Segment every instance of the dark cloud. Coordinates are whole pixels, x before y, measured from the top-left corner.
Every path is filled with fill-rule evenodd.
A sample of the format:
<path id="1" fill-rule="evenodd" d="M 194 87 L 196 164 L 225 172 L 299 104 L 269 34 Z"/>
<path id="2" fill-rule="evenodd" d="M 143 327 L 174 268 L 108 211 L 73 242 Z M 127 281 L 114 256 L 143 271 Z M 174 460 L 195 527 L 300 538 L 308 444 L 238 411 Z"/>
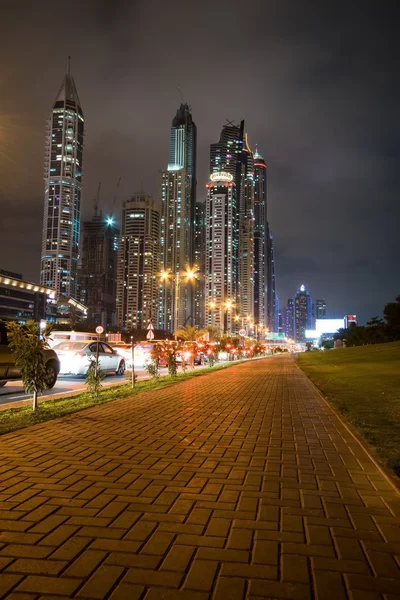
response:
<path id="1" fill-rule="evenodd" d="M 119 201 L 143 185 L 156 196 L 158 189 L 158 173 L 168 162 L 169 125 L 180 101 L 177 85 L 192 107 L 199 134 L 198 197 L 202 197 L 207 178 L 209 144 L 217 139 L 225 119 L 245 119 L 251 145 L 257 143 L 269 166 L 269 219 L 275 237 L 278 289 L 282 305 L 303 281 L 314 297 L 325 297 L 331 314 L 358 313 L 363 320 L 380 313 L 385 302 L 400 294 L 398 225 L 400 218 L 398 197 L 399 119 L 398 53 L 396 3 L 335 2 L 254 0 L 246 6 L 237 0 L 204 0 L 200 3 L 179 0 L 161 1 L 96 0 L 71 1 L 67 8 L 44 0 L 40 3 L 17 2 L 3 11 L 0 49 L 6 58 L 0 71 L 0 200 L 2 207 L 0 246 L 1 267 L 24 272 L 28 279 L 38 278 L 41 235 L 45 123 L 65 70 L 69 53 L 86 120 L 84 216 L 90 216 L 99 179 L 102 183 L 101 206 L 111 209 L 118 178 L 122 177 Z"/>

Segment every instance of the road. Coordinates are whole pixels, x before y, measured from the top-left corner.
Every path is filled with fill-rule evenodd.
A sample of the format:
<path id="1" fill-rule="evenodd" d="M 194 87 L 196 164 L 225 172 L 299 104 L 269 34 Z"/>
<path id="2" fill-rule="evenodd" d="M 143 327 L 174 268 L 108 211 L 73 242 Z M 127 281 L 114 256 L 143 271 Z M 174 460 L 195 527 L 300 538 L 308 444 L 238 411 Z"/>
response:
<path id="1" fill-rule="evenodd" d="M 85 377 L 59 376 L 55 385 L 51 390 L 47 390 L 39 397 L 48 396 L 61 395 L 73 391 L 77 392 L 86 390 Z M 13 381 L 7 383 L 4 387 L 0 387 L 0 405 L 16 402 L 31 398 L 31 394 L 26 394 L 23 386 L 22 381 Z M 126 376 L 109 375 L 103 381 L 103 387 L 126 382 L 127 380 Z M 146 369 L 135 369 L 138 380 L 144 380 L 149 378 Z M 167 375 L 167 368 L 160 368 L 160 376 Z"/>

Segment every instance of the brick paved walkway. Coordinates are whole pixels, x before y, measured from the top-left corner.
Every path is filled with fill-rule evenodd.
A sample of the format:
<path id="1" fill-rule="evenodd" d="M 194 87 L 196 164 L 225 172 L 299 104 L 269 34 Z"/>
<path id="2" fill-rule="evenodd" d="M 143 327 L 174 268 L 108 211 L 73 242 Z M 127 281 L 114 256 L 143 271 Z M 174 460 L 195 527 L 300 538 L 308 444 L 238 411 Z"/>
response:
<path id="1" fill-rule="evenodd" d="M 129 600 L 240 600 L 246 598 L 389 600 L 400 598 L 400 498 L 380 471 L 314 389 L 289 356 L 247 363 L 132 399 L 122 400 L 0 438 L 0 597 L 9 600 L 63 598 Z"/>

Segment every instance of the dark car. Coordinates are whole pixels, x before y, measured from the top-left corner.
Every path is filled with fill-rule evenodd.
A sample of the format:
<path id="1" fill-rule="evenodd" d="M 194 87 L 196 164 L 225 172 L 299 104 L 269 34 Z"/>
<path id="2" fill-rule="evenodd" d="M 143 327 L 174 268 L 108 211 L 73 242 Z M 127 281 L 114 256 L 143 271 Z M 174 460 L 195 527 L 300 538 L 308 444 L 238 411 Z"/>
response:
<path id="1" fill-rule="evenodd" d="M 5 385 L 8 381 L 21 379 L 21 375 L 20 370 L 16 367 L 14 356 L 8 344 L 7 331 L 5 323 L 0 322 L 0 387 Z M 58 374 L 60 370 L 60 362 L 55 351 L 47 348 L 44 352 L 44 357 L 47 376 L 47 388 L 49 389 L 53 388 L 57 380 Z"/>

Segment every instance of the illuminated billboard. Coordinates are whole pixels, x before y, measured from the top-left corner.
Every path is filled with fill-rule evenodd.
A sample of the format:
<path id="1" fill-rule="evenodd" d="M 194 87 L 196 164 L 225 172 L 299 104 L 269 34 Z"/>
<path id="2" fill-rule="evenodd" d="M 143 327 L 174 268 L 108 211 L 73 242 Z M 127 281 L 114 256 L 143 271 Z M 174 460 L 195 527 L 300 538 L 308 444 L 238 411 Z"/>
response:
<path id="1" fill-rule="evenodd" d="M 323 334 L 332 334 L 337 332 L 339 328 L 344 328 L 344 318 L 340 319 L 316 319 L 316 323 L 315 328 L 317 333 L 317 337 Z"/>
<path id="2" fill-rule="evenodd" d="M 285 334 L 281 332 L 267 332 L 266 337 L 265 339 L 269 341 L 283 341 L 285 338 Z"/>
<path id="3" fill-rule="evenodd" d="M 306 339 L 318 339 L 320 336 L 320 334 L 315 330 L 305 330 L 305 335 Z"/>

